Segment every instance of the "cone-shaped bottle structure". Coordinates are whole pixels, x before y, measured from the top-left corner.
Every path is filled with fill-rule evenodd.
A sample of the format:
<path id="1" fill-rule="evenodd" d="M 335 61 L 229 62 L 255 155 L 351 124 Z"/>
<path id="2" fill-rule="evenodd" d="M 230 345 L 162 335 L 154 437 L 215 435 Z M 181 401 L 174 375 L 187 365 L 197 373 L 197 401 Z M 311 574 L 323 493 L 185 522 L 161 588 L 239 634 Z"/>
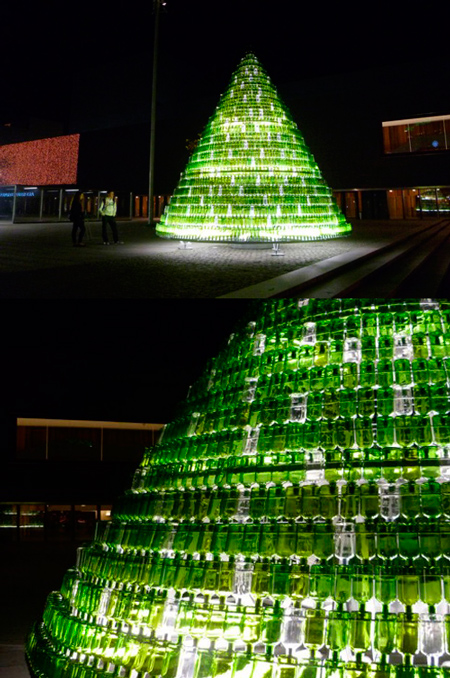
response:
<path id="1" fill-rule="evenodd" d="M 42 622 L 37 623 L 26 646 L 30 665 L 39 678 L 149 677 L 194 678 L 442 678 L 450 672 L 450 408 L 449 385 L 450 349 L 450 302 L 430 300 L 343 300 L 276 301 L 259 305 L 255 317 L 243 323 L 192 389 L 178 419 L 166 427 L 161 443 L 146 453 L 128 492 L 116 503 L 112 519 L 90 545 L 79 549 L 77 567 L 67 572 L 60 591 L 49 595 Z"/>
<path id="2" fill-rule="evenodd" d="M 325 239 L 349 233 L 351 229 L 334 201 L 332 194 L 288 109 L 281 101 L 269 77 L 253 54 L 248 54 L 241 62 L 231 79 L 230 85 L 222 97 L 185 169 L 157 228 L 158 236 L 183 240 L 251 242 L 270 242 Z"/>

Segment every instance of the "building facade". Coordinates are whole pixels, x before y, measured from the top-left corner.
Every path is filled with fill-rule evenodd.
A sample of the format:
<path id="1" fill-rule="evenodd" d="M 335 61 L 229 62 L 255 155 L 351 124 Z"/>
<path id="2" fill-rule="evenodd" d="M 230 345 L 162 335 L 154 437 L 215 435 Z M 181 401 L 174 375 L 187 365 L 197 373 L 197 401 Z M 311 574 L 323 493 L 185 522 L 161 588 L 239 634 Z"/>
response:
<path id="1" fill-rule="evenodd" d="M 343 212 L 348 218 L 395 219 L 410 219 L 448 215 L 450 211 L 450 94 L 444 84 L 449 64 L 428 57 L 414 63 L 354 72 L 281 84 L 278 91 L 292 113 L 328 184 L 332 189 Z M 121 109 L 116 115 L 111 111 L 106 112 L 104 128 L 75 116 L 68 135 L 45 140 L 41 137 L 21 143 L 11 134 L 14 143 L 0 145 L 0 219 L 66 219 L 73 191 L 79 189 L 86 193 L 88 218 L 97 218 L 101 194 L 113 189 L 118 197 L 118 216 L 124 218 L 146 218 L 148 211 L 149 123 Z M 195 100 L 170 111 L 160 111 L 157 130 L 154 214 L 160 216 L 188 159 L 188 137 L 193 138 L 213 111 L 212 102 Z M 61 171 L 68 168 L 57 154 L 65 139 L 71 138 L 72 150 L 76 147 L 76 177 L 73 171 L 73 154 L 70 181 Z M 33 163 L 26 163 L 27 174 L 17 164 L 30 144 L 34 144 L 36 161 L 33 175 Z M 52 149 L 45 183 L 40 182 L 43 147 Z"/>
<path id="2" fill-rule="evenodd" d="M 93 537 L 96 521 L 109 520 L 112 503 L 129 481 L 145 450 L 157 443 L 163 424 L 148 424 L 75 420 L 59 420 L 35 418 L 18 418 L 17 422 L 15 451 L 9 464 L 4 468 L 0 485 L 0 542 L 23 541 L 82 541 Z"/>

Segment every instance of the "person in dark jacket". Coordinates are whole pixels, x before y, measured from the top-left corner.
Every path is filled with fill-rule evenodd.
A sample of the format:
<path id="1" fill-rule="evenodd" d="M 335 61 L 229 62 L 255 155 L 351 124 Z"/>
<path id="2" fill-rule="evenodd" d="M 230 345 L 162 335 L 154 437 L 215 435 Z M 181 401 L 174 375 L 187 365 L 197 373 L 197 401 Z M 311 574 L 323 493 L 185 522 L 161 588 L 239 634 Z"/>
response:
<path id="1" fill-rule="evenodd" d="M 70 221 L 73 223 L 72 232 L 72 238 L 73 246 L 85 246 L 83 239 L 85 232 L 85 226 L 84 222 L 85 214 L 85 199 L 83 193 L 76 193 L 71 204 L 69 216 Z"/>

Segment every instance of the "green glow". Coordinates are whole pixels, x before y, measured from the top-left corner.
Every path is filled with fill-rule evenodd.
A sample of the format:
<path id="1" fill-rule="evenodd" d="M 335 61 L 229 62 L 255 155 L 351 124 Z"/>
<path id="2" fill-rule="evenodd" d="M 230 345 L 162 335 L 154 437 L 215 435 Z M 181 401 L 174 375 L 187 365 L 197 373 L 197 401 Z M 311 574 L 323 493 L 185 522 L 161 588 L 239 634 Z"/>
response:
<path id="1" fill-rule="evenodd" d="M 26 644 L 29 661 L 38 678 L 150 678 L 211 678 L 222 675 L 239 678 L 445 678 L 450 669 L 450 302 L 443 300 L 332 300 L 273 301 L 259 304 L 192 388 L 178 418 L 166 427 L 161 442 L 145 454 L 128 491 L 116 502 L 111 522 L 101 524 L 92 543 L 79 549 L 77 566 L 66 573 L 60 591 L 49 594 L 41 623 L 36 624 Z"/>
<path id="2" fill-rule="evenodd" d="M 156 230 L 159 236 L 184 240 L 255 242 L 269 242 L 324 239 L 344 235 L 352 230 L 333 199 L 332 194 L 289 111 L 281 101 L 270 79 L 253 54 L 248 54 L 242 61 L 232 77 L 230 85 L 221 99 L 184 171 Z"/>

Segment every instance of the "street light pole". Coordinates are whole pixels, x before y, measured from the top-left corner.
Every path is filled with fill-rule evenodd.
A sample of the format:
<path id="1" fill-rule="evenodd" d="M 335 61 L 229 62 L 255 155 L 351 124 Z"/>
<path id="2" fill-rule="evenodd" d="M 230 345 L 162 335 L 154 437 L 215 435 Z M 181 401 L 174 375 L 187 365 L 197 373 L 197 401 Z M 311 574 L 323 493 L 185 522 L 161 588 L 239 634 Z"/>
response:
<path id="1" fill-rule="evenodd" d="M 152 225 L 154 214 L 153 201 L 154 203 L 154 168 L 155 146 L 156 101 L 157 64 L 158 37 L 159 21 L 160 7 L 165 4 L 164 0 L 154 0 L 155 21 L 154 22 L 154 38 L 153 61 L 152 86 L 151 105 L 150 145 L 149 178 L 149 194 L 148 211 L 149 225 Z"/>

